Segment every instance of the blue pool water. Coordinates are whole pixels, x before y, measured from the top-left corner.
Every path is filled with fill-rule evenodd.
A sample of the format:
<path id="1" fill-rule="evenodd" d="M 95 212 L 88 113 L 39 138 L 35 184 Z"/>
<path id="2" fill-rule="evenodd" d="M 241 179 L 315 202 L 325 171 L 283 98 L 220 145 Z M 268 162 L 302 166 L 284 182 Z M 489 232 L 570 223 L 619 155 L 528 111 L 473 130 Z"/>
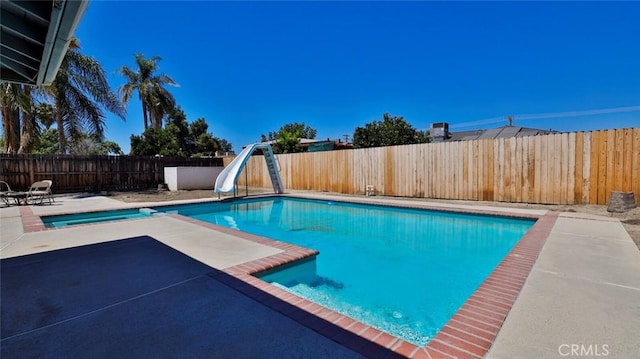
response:
<path id="1" fill-rule="evenodd" d="M 52 228 L 64 227 L 74 225 L 112 221 L 127 219 L 141 218 L 150 216 L 154 211 L 146 209 L 129 209 L 125 210 L 118 210 L 87 213 L 64 215 L 41 217 L 45 227 Z"/>
<path id="2" fill-rule="evenodd" d="M 317 250 L 321 253 L 312 261 L 262 276 L 263 280 L 273 283 L 301 296 L 418 345 L 425 345 L 446 323 L 535 222 L 530 220 L 404 209 L 344 203 L 284 198 L 262 199 L 156 208 L 160 211 L 175 212 L 204 221 Z"/>

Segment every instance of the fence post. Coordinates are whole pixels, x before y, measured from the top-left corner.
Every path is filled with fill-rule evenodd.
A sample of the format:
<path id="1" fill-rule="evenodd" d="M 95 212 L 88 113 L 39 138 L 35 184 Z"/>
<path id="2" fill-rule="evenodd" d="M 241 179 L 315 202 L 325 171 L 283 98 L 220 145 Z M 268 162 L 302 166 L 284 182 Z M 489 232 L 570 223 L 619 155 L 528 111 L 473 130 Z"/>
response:
<path id="1" fill-rule="evenodd" d="M 29 160 L 29 169 L 30 183 L 29 185 L 33 184 L 35 182 L 34 163 L 34 157 L 32 156 Z"/>
<path id="2" fill-rule="evenodd" d="M 96 156 L 96 191 L 101 193 L 102 189 L 102 171 L 101 167 L 103 163 L 102 158 L 98 156 Z"/>

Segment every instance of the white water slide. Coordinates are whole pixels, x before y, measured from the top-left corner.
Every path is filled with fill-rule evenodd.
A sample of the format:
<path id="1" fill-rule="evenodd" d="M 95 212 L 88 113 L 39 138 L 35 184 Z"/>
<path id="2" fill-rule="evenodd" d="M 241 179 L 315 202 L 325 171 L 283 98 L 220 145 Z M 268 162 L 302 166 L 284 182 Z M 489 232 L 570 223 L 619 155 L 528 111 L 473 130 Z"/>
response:
<path id="1" fill-rule="evenodd" d="M 247 161 L 255 150 L 262 150 L 266 163 L 275 193 L 279 194 L 283 193 L 283 186 L 276 160 L 270 145 L 265 143 L 256 143 L 246 146 L 234 160 L 226 167 L 222 171 L 218 176 L 215 183 L 214 192 L 219 193 L 224 193 L 233 192 L 238 178 Z"/>

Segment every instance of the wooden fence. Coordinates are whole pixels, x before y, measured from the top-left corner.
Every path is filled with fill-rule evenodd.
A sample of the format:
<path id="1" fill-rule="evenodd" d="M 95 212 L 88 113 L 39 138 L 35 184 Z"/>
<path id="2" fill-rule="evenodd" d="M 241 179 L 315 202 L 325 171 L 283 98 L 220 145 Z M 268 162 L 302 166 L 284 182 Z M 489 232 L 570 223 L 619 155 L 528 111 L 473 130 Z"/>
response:
<path id="1" fill-rule="evenodd" d="M 157 188 L 158 184 L 164 183 L 164 168 L 180 166 L 223 166 L 222 158 L 206 158 L 150 157 L 110 156 L 79 156 L 57 155 L 22 155 L 0 154 L 0 180 L 5 181 L 15 190 L 26 190 L 35 181 L 46 179 L 52 180 L 54 193 L 67 193 L 88 191 L 115 190 L 133 190 Z"/>
<path id="2" fill-rule="evenodd" d="M 285 189 L 325 191 L 363 195 L 366 185 L 373 185 L 377 193 L 382 195 L 447 199 L 497 201 L 548 204 L 608 204 L 611 191 L 634 192 L 637 203 L 640 204 L 640 127 L 589 132 L 562 133 L 540 136 L 411 145 L 309 153 L 285 154 L 277 156 Z M 254 156 L 248 162 L 244 171 L 239 178 L 239 185 L 245 185 L 245 175 L 249 186 L 271 187 L 263 156 Z"/>

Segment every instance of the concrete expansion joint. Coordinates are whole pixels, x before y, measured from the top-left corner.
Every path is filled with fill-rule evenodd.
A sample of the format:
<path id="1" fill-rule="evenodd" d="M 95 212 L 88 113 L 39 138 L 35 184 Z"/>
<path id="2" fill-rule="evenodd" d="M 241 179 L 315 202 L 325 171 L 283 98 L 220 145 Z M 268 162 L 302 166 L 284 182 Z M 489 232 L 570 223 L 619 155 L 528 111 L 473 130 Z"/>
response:
<path id="1" fill-rule="evenodd" d="M 22 233 L 16 238 L 12 240 L 8 243 L 0 248 L 0 253 L 10 246 L 24 237 L 24 233 Z"/>
<path id="2" fill-rule="evenodd" d="M 628 239 L 615 238 L 609 235 L 607 236 L 601 236 L 590 234 L 580 233 L 576 233 L 560 231 L 555 231 L 550 234 L 553 235 L 558 235 L 567 236 L 570 238 L 591 239 L 595 239 L 615 241 L 628 242 Z"/>
<path id="3" fill-rule="evenodd" d="M 590 279 L 585 277 L 568 274 L 548 270 L 540 269 L 535 269 L 534 267 L 533 271 L 534 271 L 551 275 L 561 278 L 574 279 L 595 284 L 610 286 L 614 286 L 617 287 L 636 291 L 640 291 L 640 285 L 636 287 L 637 286 L 631 286 L 610 282 Z"/>

